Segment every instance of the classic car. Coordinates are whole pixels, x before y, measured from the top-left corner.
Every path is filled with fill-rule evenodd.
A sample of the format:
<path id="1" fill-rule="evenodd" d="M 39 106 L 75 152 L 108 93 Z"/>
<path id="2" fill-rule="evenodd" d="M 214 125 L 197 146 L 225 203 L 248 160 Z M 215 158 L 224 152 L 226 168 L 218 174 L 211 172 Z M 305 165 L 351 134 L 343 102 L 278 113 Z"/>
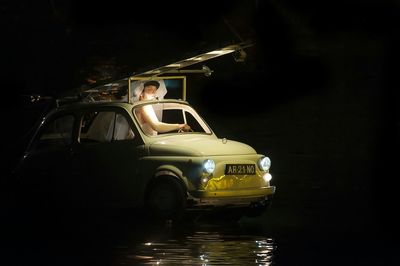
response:
<path id="1" fill-rule="evenodd" d="M 200 115 L 185 99 L 186 87 L 186 76 L 166 76 L 163 71 L 153 71 L 144 75 L 137 75 L 87 91 L 85 95 L 72 102 L 59 101 L 57 106 L 43 118 L 22 159 L 16 172 L 20 189 L 26 201 L 35 205 L 92 207 L 96 206 L 127 207 L 141 208 L 159 218 L 166 219 L 175 219 L 193 210 L 228 209 L 235 209 L 243 215 L 261 215 L 270 202 L 275 192 L 275 187 L 270 184 L 272 176 L 269 171 L 271 164 L 269 157 L 258 153 L 250 146 L 240 142 L 224 138 L 219 138 Z M 183 131 L 178 129 L 148 134 L 138 116 L 140 110 L 151 107 L 160 122 L 171 124 L 188 124 L 191 130 Z M 137 100 L 137 94 L 147 80 L 155 80 L 164 86 L 157 98 L 149 100 Z M 122 88 L 125 93 L 115 96 L 115 87 Z"/>

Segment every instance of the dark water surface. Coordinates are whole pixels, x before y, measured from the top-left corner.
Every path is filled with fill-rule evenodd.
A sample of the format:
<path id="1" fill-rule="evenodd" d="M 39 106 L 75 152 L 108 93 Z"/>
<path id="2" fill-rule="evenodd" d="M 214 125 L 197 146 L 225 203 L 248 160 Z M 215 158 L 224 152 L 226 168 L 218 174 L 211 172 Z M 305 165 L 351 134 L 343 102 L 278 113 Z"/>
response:
<path id="1" fill-rule="evenodd" d="M 137 214 L 124 212 L 112 213 L 82 213 L 78 215 L 43 215 L 36 213 L 28 218 L 20 214 L 2 215 L 1 247 L 0 265 L 109 265 L 113 266 L 132 265 L 396 265 L 396 237 L 377 234 L 376 228 L 367 228 L 361 223 L 345 228 L 340 221 L 350 225 L 351 221 L 337 215 L 337 220 L 332 220 L 333 216 L 324 217 L 322 213 L 304 209 L 284 209 L 284 205 L 276 207 L 259 218 L 245 218 L 237 222 L 207 220 L 194 223 L 167 223 L 157 224 L 147 220 L 139 219 Z"/>
<path id="2" fill-rule="evenodd" d="M 58 216 L 46 215 L 46 219 L 42 216 L 29 217 L 29 221 L 24 215 L 19 217 L 8 224 L 8 229 L 3 230 L 2 246 L 2 255 L 0 261 L 0 265 L 182 265 L 272 265 L 276 246 L 274 239 L 264 232 L 257 226 L 244 226 L 240 223 L 228 221 L 224 222 L 200 222 L 196 223 L 186 222 L 177 224 L 169 222 L 163 223 L 153 223 L 148 220 L 139 220 L 137 216 L 124 213 L 112 214 L 82 214 L 72 216 Z"/>

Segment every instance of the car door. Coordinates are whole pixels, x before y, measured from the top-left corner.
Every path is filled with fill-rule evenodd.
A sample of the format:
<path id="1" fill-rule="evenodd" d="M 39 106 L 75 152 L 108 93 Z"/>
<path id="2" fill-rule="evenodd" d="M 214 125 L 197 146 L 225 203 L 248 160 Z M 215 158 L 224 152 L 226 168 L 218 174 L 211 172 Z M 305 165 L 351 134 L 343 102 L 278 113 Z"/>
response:
<path id="1" fill-rule="evenodd" d="M 98 108 L 86 110 L 82 113 L 78 141 L 73 147 L 73 160 L 74 170 L 81 173 L 74 175 L 80 178 L 79 183 L 81 184 L 79 193 L 85 201 L 83 204 L 98 206 L 128 206 L 135 205 L 141 197 L 141 192 L 140 163 L 138 162 L 143 148 L 142 141 L 130 117 L 124 109 L 110 108 Z"/>
<path id="2" fill-rule="evenodd" d="M 74 130 L 76 122 L 76 116 L 71 113 L 61 113 L 48 117 L 40 127 L 25 155 L 18 171 L 19 182 L 24 192 L 23 195 L 27 201 L 36 202 L 41 199 L 40 204 L 57 204 L 64 200 L 65 191 L 65 180 L 69 179 L 71 175 L 71 149 L 74 138 L 76 135 Z"/>

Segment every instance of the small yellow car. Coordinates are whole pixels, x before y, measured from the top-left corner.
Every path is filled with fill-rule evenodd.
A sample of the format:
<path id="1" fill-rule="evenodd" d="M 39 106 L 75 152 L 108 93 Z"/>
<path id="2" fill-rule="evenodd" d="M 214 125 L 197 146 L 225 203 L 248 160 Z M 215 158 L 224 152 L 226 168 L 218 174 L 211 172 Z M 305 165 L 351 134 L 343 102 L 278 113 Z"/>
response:
<path id="1" fill-rule="evenodd" d="M 186 80 L 184 76 L 141 77 L 135 76 L 98 89 L 88 91 L 84 98 L 79 98 L 76 102 L 60 104 L 43 118 L 20 163 L 16 173 L 24 195 L 29 201 L 39 199 L 38 204 L 45 204 L 87 207 L 139 207 L 158 217 L 165 219 L 174 219 L 191 210 L 201 210 L 234 208 L 244 215 L 261 215 L 270 202 L 275 192 L 275 187 L 271 185 L 270 160 L 267 156 L 258 153 L 249 145 L 225 138 L 218 138 L 207 123 L 191 105 L 185 100 Z M 171 124 L 188 124 L 191 130 L 183 131 L 178 128 L 167 132 L 150 134 L 139 119 L 139 111 L 151 106 L 160 122 Z M 143 101 L 135 100 L 135 90 L 142 87 L 147 80 L 155 80 L 163 85 L 165 90 L 160 97 Z M 126 89 L 127 95 L 115 97 L 114 90 L 115 86 Z M 170 99 L 169 95 L 179 95 L 181 99 Z"/>

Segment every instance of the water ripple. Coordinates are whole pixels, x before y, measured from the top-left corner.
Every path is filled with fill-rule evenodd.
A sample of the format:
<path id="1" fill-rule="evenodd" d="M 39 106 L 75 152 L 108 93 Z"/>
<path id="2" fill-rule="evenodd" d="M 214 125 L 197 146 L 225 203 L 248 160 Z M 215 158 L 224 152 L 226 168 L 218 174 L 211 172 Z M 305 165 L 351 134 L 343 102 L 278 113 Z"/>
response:
<path id="1" fill-rule="evenodd" d="M 174 237 L 162 240 L 157 240 L 139 243 L 132 246 L 120 246 L 117 250 L 117 265 L 205 265 L 271 265 L 273 260 L 273 254 L 276 247 L 273 239 L 261 236 L 245 235 L 227 235 L 217 232 L 197 231 L 192 234 L 179 238 Z"/>

